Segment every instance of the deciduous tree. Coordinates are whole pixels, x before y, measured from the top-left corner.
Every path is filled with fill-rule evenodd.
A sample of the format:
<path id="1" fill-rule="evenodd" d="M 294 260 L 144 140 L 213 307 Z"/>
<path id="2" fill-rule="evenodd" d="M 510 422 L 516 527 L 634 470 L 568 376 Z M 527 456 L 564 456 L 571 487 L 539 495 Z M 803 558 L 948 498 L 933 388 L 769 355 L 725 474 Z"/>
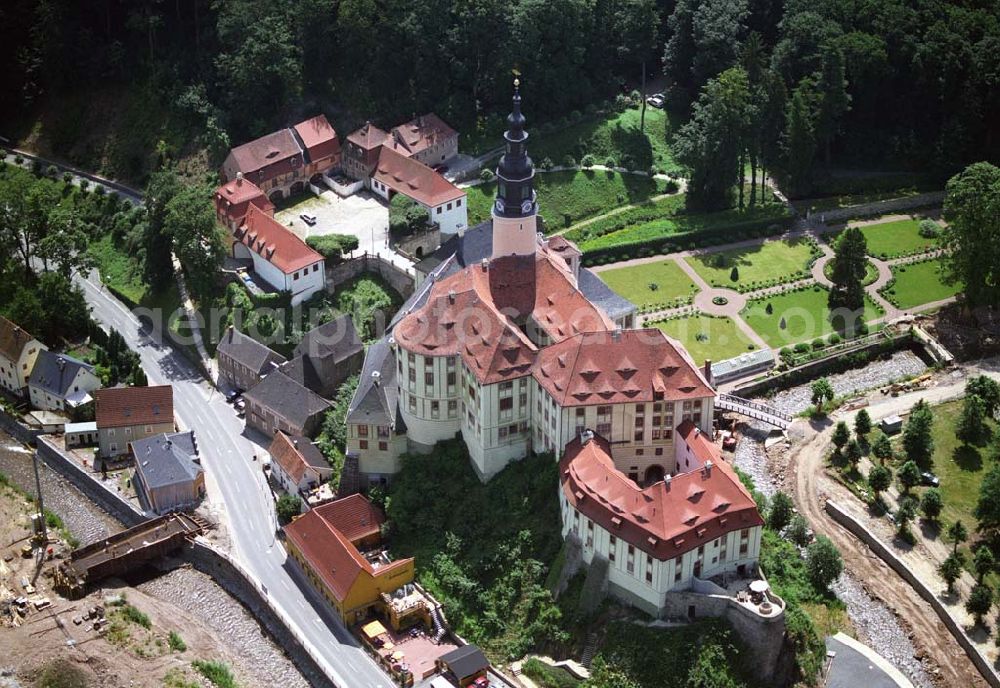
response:
<path id="1" fill-rule="evenodd" d="M 833 582 L 839 577 L 843 570 L 843 564 L 841 556 L 834 544 L 825 536 L 819 535 L 813 543 L 807 548 L 806 557 L 806 569 L 810 580 L 818 590 L 826 591 Z"/>
<path id="2" fill-rule="evenodd" d="M 944 258 L 948 280 L 962 282 L 967 301 L 971 306 L 1000 304 L 1000 168 L 985 162 L 972 164 L 947 182 L 944 205 L 945 215 L 948 222 L 943 232 L 942 244 L 948 249 Z"/>
<path id="3" fill-rule="evenodd" d="M 979 446 L 985 445 L 991 437 L 992 432 L 986 421 L 986 405 L 978 395 L 967 395 L 964 400 L 961 414 L 955 432 L 958 439 L 966 446 L 972 445 Z"/>

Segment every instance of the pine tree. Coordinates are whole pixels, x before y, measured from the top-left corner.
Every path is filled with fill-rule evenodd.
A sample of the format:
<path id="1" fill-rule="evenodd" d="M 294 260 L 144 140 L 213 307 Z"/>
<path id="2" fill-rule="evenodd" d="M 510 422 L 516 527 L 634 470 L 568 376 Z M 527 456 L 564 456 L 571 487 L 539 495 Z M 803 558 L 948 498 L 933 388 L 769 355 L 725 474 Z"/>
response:
<path id="1" fill-rule="evenodd" d="M 816 139 L 812 113 L 809 103 L 811 90 L 809 84 L 804 81 L 793 93 L 788 109 L 784 144 L 787 170 L 792 191 L 798 195 L 806 194 L 812 186 L 812 168 L 816 150 Z"/>
<path id="2" fill-rule="evenodd" d="M 961 559 L 953 552 L 943 561 L 938 570 L 939 574 L 946 583 L 948 594 L 954 593 L 954 584 L 960 577 L 963 569 Z"/>
<path id="3" fill-rule="evenodd" d="M 839 455 L 850 440 L 850 431 L 846 423 L 840 420 L 835 427 L 832 435 L 831 440 L 835 447 Z"/>
<path id="4" fill-rule="evenodd" d="M 876 437 L 871 450 L 873 455 L 880 460 L 880 463 L 884 464 L 886 460 L 892 458 L 893 453 L 891 444 L 887 436 L 881 433 Z"/>
<path id="5" fill-rule="evenodd" d="M 855 419 L 854 428 L 857 435 L 864 436 L 872 431 L 872 421 L 867 409 L 861 409 L 858 413 Z"/>
<path id="6" fill-rule="evenodd" d="M 913 407 L 903 433 L 903 447 L 907 458 L 921 466 L 928 466 L 934 450 L 934 442 L 932 434 L 933 416 L 929 406 L 925 400 L 921 399 Z"/>
<path id="7" fill-rule="evenodd" d="M 956 437 L 966 446 L 972 445 L 981 446 L 986 444 L 991 436 L 991 431 L 986 422 L 986 405 L 982 399 L 976 395 L 965 396 L 962 412 L 956 428 Z"/>
<path id="8" fill-rule="evenodd" d="M 867 244 L 864 236 L 857 227 L 847 229 L 836 242 L 835 253 L 833 260 L 833 273 L 831 279 L 833 286 L 829 292 L 828 303 L 830 310 L 835 312 L 843 308 L 859 315 L 864 309 L 864 291 L 863 284 L 867 263 Z M 844 318 L 843 328 L 846 329 L 850 323 L 852 331 L 856 317 Z"/>
<path id="9" fill-rule="evenodd" d="M 968 532 L 965 526 L 961 520 L 956 520 L 948 529 L 947 533 L 948 537 L 953 543 L 953 554 L 957 554 L 959 545 L 965 542 L 968 537 Z"/>

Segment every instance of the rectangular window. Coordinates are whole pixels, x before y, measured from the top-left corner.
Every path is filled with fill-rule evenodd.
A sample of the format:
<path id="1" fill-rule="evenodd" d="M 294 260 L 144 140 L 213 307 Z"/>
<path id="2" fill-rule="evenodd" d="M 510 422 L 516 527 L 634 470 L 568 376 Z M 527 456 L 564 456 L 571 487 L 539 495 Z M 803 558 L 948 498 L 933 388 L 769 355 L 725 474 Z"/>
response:
<path id="1" fill-rule="evenodd" d="M 476 399 L 476 390 L 474 386 L 470 385 L 469 385 L 467 390 L 469 398 L 473 401 L 477 400 Z"/>
<path id="2" fill-rule="evenodd" d="M 611 433 L 611 427 L 610 423 L 597 423 L 597 433 L 603 437 L 608 438 Z"/>
<path id="3" fill-rule="evenodd" d="M 635 454 L 638 458 L 644 455 L 644 449 L 640 448 L 636 450 Z"/>
<path id="4" fill-rule="evenodd" d="M 508 435 L 508 428 L 504 426 L 498 429 L 498 436 L 500 441 L 506 440 Z"/>
<path id="5" fill-rule="evenodd" d="M 462 199 L 457 199 L 456 202 L 456 207 L 461 207 L 462 203 Z"/>
<path id="6" fill-rule="evenodd" d="M 313 265 L 313 272 L 315 272 L 319 270 L 319 265 L 318 263 Z"/>
<path id="7" fill-rule="evenodd" d="M 638 415 L 635 419 L 635 427 L 638 428 L 642 428 L 644 425 L 644 418 Z"/>
<path id="8" fill-rule="evenodd" d="M 663 448 L 661 447 L 657 447 L 654 452 L 656 456 L 662 456 L 663 454 Z"/>
<path id="9" fill-rule="evenodd" d="M 411 385 L 415 384 L 416 376 L 415 368 L 411 366 L 408 370 L 408 380 Z"/>
<path id="10" fill-rule="evenodd" d="M 453 400 L 448 401 L 448 417 L 453 419 L 456 415 L 457 409 L 457 402 Z"/>
<path id="11" fill-rule="evenodd" d="M 652 557 L 647 554 L 646 571 L 646 581 L 648 584 L 652 584 L 653 578 L 653 562 Z"/>
<path id="12" fill-rule="evenodd" d="M 609 548 L 609 552 L 608 557 L 610 562 L 614 562 L 615 560 L 617 544 L 617 539 L 615 535 L 610 535 Z"/>
<path id="13" fill-rule="evenodd" d="M 360 449 L 365 450 L 369 449 L 368 448 L 368 441 L 366 440 L 360 440 L 359 445 Z"/>
<path id="14" fill-rule="evenodd" d="M 377 433 L 379 438 L 389 438 L 390 430 L 388 426 L 384 426 L 380 425 L 381 426 L 377 426 Z"/>
<path id="15" fill-rule="evenodd" d="M 439 401 L 431 401 L 431 414 L 432 418 L 439 418 Z"/>
<path id="16" fill-rule="evenodd" d="M 519 407 L 527 407 L 527 401 L 528 397 L 527 393 L 519 393 Z"/>
<path id="17" fill-rule="evenodd" d="M 386 451 L 388 448 L 387 442 L 381 441 L 378 443 L 378 447 L 380 451 Z"/>
<path id="18" fill-rule="evenodd" d="M 680 556 L 675 559 L 675 573 L 674 582 L 676 583 L 680 581 L 682 577 L 682 560 Z"/>
<path id="19" fill-rule="evenodd" d="M 643 440 L 644 432 L 642 428 L 637 428 L 634 433 L 634 441 L 639 442 Z"/>
<path id="20" fill-rule="evenodd" d="M 456 374 L 453 370 L 447 373 L 447 384 L 449 388 L 454 388 L 456 384 Z"/>
<path id="21" fill-rule="evenodd" d="M 452 203 L 448 203 L 447 206 L 447 210 L 451 210 L 453 205 Z"/>
<path id="22" fill-rule="evenodd" d="M 294 273 L 293 274 L 293 280 L 297 281 L 299 278 L 299 274 L 300 273 L 296 272 Z"/>
<path id="23" fill-rule="evenodd" d="M 416 413 L 416 399 L 413 395 L 409 395 L 408 400 L 408 408 L 411 413 Z"/>
<path id="24" fill-rule="evenodd" d="M 501 411 L 508 411 L 512 410 L 513 406 L 513 397 L 506 397 L 499 400 L 499 407 Z"/>
<path id="25" fill-rule="evenodd" d="M 440 206 L 436 208 L 436 214 L 441 214 L 442 212 L 442 206 L 441 208 Z"/>
<path id="26" fill-rule="evenodd" d="M 433 372 L 425 372 L 425 386 L 430 387 L 434 386 L 434 376 Z"/>
<path id="27" fill-rule="evenodd" d="M 653 441 L 661 439 L 661 432 L 660 428 L 654 427 L 651 431 L 651 437 Z M 656 450 L 662 453 L 661 449 Z"/>
<path id="28" fill-rule="evenodd" d="M 369 428 L 366 424 L 357 426 L 358 436 L 361 437 L 369 437 Z"/>

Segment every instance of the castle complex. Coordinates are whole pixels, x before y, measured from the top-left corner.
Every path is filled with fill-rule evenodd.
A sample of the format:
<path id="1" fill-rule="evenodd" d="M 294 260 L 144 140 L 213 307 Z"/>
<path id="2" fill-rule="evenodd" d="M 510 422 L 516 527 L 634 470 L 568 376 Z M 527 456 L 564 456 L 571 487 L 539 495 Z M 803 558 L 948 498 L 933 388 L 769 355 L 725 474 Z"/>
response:
<path id="1" fill-rule="evenodd" d="M 635 309 L 607 297 L 607 288 L 580 266 L 580 250 L 561 237 L 547 239 L 537 232 L 538 205 L 520 95 L 516 88 L 505 138 L 507 147 L 496 168 L 497 193 L 490 221 L 458 235 L 393 321 L 383 339 L 370 346 L 348 417 L 348 453 L 357 457 L 363 485 L 390 481 L 404 453 L 429 453 L 437 442 L 461 436 L 480 480 L 487 481 L 510 463 L 536 454 L 553 453 L 560 459 L 563 535 L 580 547 L 582 562 L 608 566 L 607 589 L 654 614 L 665 612 L 667 591 L 690 589 L 698 580 L 755 573 L 763 522 L 752 498 L 712 441 L 715 391 L 682 347 L 657 329 L 630 329 Z"/>

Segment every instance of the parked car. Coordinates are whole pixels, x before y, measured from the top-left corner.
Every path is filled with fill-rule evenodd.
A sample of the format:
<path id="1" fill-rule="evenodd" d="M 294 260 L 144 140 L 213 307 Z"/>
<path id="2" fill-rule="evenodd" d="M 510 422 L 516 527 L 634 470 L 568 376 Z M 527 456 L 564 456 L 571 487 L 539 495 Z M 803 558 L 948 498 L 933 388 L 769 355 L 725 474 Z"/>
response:
<path id="1" fill-rule="evenodd" d="M 301 213 L 299 217 L 309 226 L 314 226 L 317 222 L 316 216 L 309 213 Z"/>
<path id="2" fill-rule="evenodd" d="M 470 685 L 470 688 L 490 688 L 491 684 L 489 678 L 485 676 L 480 676 L 473 681 Z"/>
<path id="3" fill-rule="evenodd" d="M 245 411 L 246 401 L 239 395 L 234 401 L 233 405 L 235 409 L 239 412 Z"/>
<path id="4" fill-rule="evenodd" d="M 929 471 L 921 472 L 921 481 L 923 485 L 933 487 L 939 487 L 940 482 L 938 477 Z"/>
<path id="5" fill-rule="evenodd" d="M 647 97 L 646 102 L 650 105 L 657 108 L 661 109 L 665 107 L 665 95 L 661 93 L 657 93 Z"/>
<path id="6" fill-rule="evenodd" d="M 241 394 L 240 390 L 232 390 L 226 393 L 225 398 L 227 403 L 234 403 L 239 397 L 240 399 Z"/>

